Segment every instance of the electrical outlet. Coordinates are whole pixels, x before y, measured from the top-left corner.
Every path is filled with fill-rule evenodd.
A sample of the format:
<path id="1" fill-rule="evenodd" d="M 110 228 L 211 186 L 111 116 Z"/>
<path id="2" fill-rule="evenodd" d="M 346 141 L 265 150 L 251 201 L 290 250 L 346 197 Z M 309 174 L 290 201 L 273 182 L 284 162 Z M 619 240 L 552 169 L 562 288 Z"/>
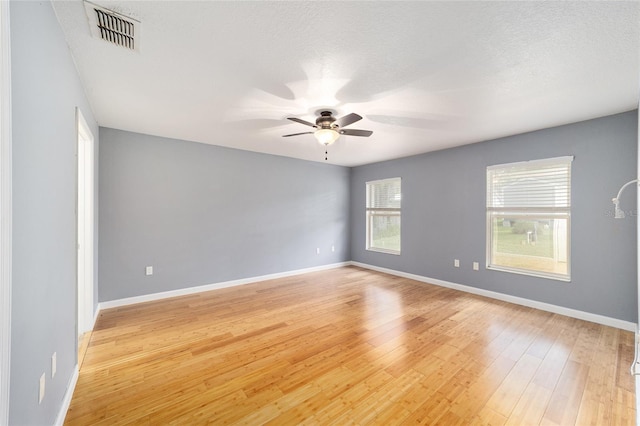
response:
<path id="1" fill-rule="evenodd" d="M 473 262 L 473 269 L 474 271 L 478 271 L 479 269 L 479 263 L 477 262 Z"/>
<path id="2" fill-rule="evenodd" d="M 320 254 L 320 248 L 318 248 L 320 247 L 316 248 L 316 254 Z"/>
<path id="3" fill-rule="evenodd" d="M 454 259 L 454 267 L 458 268 L 460 267 L 460 263 L 459 259 Z"/>
<path id="4" fill-rule="evenodd" d="M 145 269 L 145 273 L 148 277 L 149 276 L 153 275 L 153 266 L 147 266 Z"/>
<path id="5" fill-rule="evenodd" d="M 54 352 L 51 358 L 51 377 L 54 378 L 57 370 L 57 354 L 58 353 Z"/>
<path id="6" fill-rule="evenodd" d="M 335 252 L 335 246 L 332 245 L 331 247 L 331 251 L 334 252 Z"/>
<path id="7" fill-rule="evenodd" d="M 41 404 L 45 394 L 45 386 L 46 380 L 45 373 L 43 373 L 40 378 L 39 383 L 39 404 Z"/>

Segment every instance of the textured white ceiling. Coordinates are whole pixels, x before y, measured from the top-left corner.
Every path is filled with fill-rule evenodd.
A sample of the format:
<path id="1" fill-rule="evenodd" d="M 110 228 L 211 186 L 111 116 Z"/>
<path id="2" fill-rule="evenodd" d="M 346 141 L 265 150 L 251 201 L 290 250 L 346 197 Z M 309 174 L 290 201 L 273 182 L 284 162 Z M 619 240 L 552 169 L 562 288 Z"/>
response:
<path id="1" fill-rule="evenodd" d="M 343 136 L 329 148 L 329 163 L 351 166 L 406 156 L 627 111 L 637 107 L 640 90 L 640 2 L 372 2 L 118 1 L 96 0 L 98 4 L 142 21 L 141 53 L 131 52 L 91 37 L 82 1 L 55 1 L 54 8 L 65 33 L 94 113 L 101 126 L 323 162 L 324 150 L 311 135 L 283 138 L 283 134 L 313 130 L 285 119 L 292 115 L 312 122 L 318 109 L 329 108 L 341 116 L 354 111 L 365 118 L 349 128 L 374 130 L 370 138 Z"/>

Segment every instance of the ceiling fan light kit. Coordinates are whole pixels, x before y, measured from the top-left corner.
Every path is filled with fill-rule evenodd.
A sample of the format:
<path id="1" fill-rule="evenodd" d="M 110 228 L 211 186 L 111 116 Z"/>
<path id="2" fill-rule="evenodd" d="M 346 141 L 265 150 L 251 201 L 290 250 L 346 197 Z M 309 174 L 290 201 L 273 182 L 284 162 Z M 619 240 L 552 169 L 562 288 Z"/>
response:
<path id="1" fill-rule="evenodd" d="M 315 132 L 307 132 L 282 135 L 286 137 L 308 134 L 313 134 L 321 145 L 327 147 L 332 144 L 338 139 L 340 135 L 347 135 L 363 137 L 369 137 L 373 132 L 368 130 L 344 129 L 343 128 L 362 119 L 360 115 L 352 113 L 338 119 L 334 118 L 331 111 L 321 111 L 319 116 L 316 120 L 315 124 L 309 122 L 295 117 L 288 117 L 289 120 L 315 128 Z M 327 160 L 327 152 L 325 149 L 325 160 Z"/>
<path id="2" fill-rule="evenodd" d="M 327 146 L 332 144 L 339 138 L 340 134 L 336 130 L 332 129 L 319 129 L 314 132 L 314 135 L 319 143 Z"/>

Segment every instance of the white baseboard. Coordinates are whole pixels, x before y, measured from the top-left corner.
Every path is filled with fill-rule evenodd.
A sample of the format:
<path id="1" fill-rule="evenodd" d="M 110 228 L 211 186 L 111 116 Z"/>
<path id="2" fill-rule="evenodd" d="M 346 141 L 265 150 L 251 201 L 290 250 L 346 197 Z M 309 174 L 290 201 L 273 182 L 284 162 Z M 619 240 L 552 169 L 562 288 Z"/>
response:
<path id="1" fill-rule="evenodd" d="M 186 288 L 151 294 L 120 299 L 109 301 L 99 303 L 96 313 L 96 318 L 101 310 L 106 309 L 125 306 L 140 303 L 159 300 L 174 297 L 194 294 L 207 291 L 236 286 L 274 279 L 298 275 L 341 267 L 351 265 L 350 261 L 326 265 L 266 275 L 222 282 Z"/>
<path id="2" fill-rule="evenodd" d="M 636 332 L 636 323 L 613 318 L 542 302 L 473 287 L 437 279 L 353 261 L 344 262 L 303 269 L 265 275 L 180 289 L 169 291 L 108 301 L 99 303 L 95 314 L 94 323 L 101 310 L 174 297 L 193 294 L 213 290 L 303 274 L 336 268 L 351 265 L 356 266 L 422 282 L 440 286 L 516 304 L 608 326 L 628 331 Z"/>
<path id="3" fill-rule="evenodd" d="M 95 327 L 96 322 L 99 314 L 100 313 L 100 309 L 99 305 L 97 306 L 96 306 L 92 322 L 90 325 L 90 327 L 89 331 L 92 331 Z"/>
<path id="4" fill-rule="evenodd" d="M 441 280 L 389 269 L 353 261 L 349 264 L 356 266 L 422 282 L 478 295 L 533 308 L 566 316 L 620 329 L 635 332 L 636 330 L 636 323 L 629 322 L 596 314 L 586 312 L 564 307 L 505 294 Z"/>
<path id="5" fill-rule="evenodd" d="M 55 422 L 53 426 L 63 426 L 66 415 L 71 403 L 72 399 L 78 379 L 79 375 L 79 368 L 77 364 L 76 364 L 66 392 L 59 412 Z"/>

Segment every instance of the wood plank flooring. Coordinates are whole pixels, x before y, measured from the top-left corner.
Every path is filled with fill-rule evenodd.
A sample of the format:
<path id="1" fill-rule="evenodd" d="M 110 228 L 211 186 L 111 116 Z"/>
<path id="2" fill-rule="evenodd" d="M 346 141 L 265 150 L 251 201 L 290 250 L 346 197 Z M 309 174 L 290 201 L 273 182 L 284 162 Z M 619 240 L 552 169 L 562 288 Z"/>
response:
<path id="1" fill-rule="evenodd" d="M 633 425 L 636 417 L 634 381 L 628 370 L 633 360 L 633 333 L 354 267 L 342 268 L 102 311 L 92 334 L 65 425 L 175 424 L 364 425 L 426 424 L 455 425 Z"/>

